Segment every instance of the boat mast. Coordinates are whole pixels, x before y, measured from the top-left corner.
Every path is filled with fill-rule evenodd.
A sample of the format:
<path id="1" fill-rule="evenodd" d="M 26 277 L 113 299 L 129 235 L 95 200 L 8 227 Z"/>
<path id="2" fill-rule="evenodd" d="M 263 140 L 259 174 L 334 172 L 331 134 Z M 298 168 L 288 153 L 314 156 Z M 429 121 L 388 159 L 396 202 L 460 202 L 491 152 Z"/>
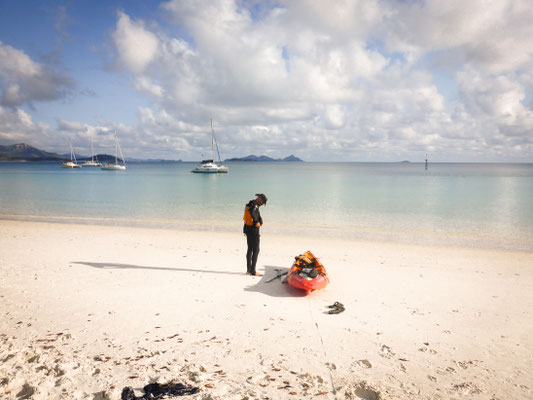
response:
<path id="1" fill-rule="evenodd" d="M 214 132 L 212 118 L 211 119 L 211 124 L 212 140 L 212 159 L 214 163 L 215 158 L 214 157 L 214 145 L 215 141 L 214 136 Z"/>
<path id="2" fill-rule="evenodd" d="M 212 155 L 213 161 L 215 160 L 214 155 L 214 148 L 216 145 L 217 153 L 219 158 L 219 162 L 222 162 L 221 159 L 219 151 L 218 146 L 214 132 L 212 121 L 212 118 L 211 120 L 212 139 Z"/>
<path id="3" fill-rule="evenodd" d="M 124 156 L 123 155 L 118 139 L 118 135 L 117 137 L 116 132 L 115 130 L 116 147 L 117 147 L 122 159 L 124 167 L 126 165 Z M 116 162 L 117 163 L 118 163 L 117 159 Z"/>
<path id="4" fill-rule="evenodd" d="M 73 144 L 69 143 L 70 144 L 71 156 L 71 162 L 74 161 L 72 162 L 77 163 L 77 160 L 76 160 L 72 145 Z"/>
<path id="5" fill-rule="evenodd" d="M 91 138 L 91 162 L 94 162 L 94 157 L 93 144 L 93 140 L 91 135 Z"/>

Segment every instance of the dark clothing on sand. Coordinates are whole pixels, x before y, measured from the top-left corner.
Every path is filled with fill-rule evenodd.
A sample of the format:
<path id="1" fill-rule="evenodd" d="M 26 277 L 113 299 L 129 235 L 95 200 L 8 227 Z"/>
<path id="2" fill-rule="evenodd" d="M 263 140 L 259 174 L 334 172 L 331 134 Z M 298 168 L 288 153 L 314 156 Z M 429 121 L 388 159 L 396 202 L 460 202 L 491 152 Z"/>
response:
<path id="1" fill-rule="evenodd" d="M 197 387 L 186 386 L 180 383 L 175 384 L 173 383 L 162 384 L 156 383 L 146 385 L 143 389 L 145 394 L 141 396 L 136 396 L 132 387 L 125 387 L 122 392 L 121 396 L 121 400 L 147 400 L 166 399 L 170 396 L 184 396 L 198 393 L 201 390 Z"/>

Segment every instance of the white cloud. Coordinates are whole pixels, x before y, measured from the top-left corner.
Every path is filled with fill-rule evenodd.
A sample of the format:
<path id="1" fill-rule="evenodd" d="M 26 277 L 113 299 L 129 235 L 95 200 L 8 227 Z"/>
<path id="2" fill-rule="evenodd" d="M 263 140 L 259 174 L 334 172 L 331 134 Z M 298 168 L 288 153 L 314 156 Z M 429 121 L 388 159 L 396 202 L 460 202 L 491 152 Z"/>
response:
<path id="1" fill-rule="evenodd" d="M 478 72 L 469 69 L 458 73 L 458 83 L 465 100 L 465 104 L 473 115 L 485 116 L 495 118 L 499 123 L 514 124 L 521 118 L 526 118 L 533 119 L 533 113 L 531 109 L 526 108 L 523 102 L 526 96 L 525 89 L 519 81 L 513 75 L 501 75 L 493 77 L 489 77 Z"/>
<path id="2" fill-rule="evenodd" d="M 49 125 L 42 123 L 35 123 L 30 115 L 21 109 L 6 108 L 0 106 L 0 142 L 7 144 L 23 143 L 23 142 L 35 144 L 33 146 L 44 145 L 49 137 L 50 133 L 50 129 Z"/>
<path id="3" fill-rule="evenodd" d="M 4 44 L 0 40 L 0 81 L 1 105 L 6 106 L 14 107 L 26 104 L 31 104 L 36 101 L 47 101 L 61 99 L 73 88 L 73 81 L 66 75 L 52 69 L 43 64 L 38 63 L 34 61 L 26 54 L 22 51 Z"/>
<path id="4" fill-rule="evenodd" d="M 446 149 L 447 155 L 464 154 L 469 145 L 476 150 L 488 135 L 504 141 L 531 126 L 530 109 L 523 104 L 527 78 L 516 69 L 532 65 L 531 53 L 525 49 L 532 33 L 522 14 L 529 14 L 522 1 L 485 4 L 476 0 L 463 5 L 454 0 L 445 4 L 434 1 L 400 3 L 371 1 L 320 2 L 286 1 L 273 8 L 264 7 L 256 16 L 242 3 L 226 0 L 213 1 L 204 6 L 192 1 L 172 0 L 161 5 L 167 20 L 186 31 L 187 36 L 179 37 L 158 33 L 159 47 L 151 59 L 158 65 L 135 75 L 135 87 L 152 95 L 159 119 L 165 114 L 184 124 L 202 128 L 213 115 L 228 133 L 222 146 L 232 157 L 246 153 L 295 152 L 306 158 L 341 159 L 410 157 L 420 152 Z M 443 57 L 453 55 L 452 76 L 459 65 L 456 84 L 460 99 L 447 100 L 435 84 L 431 66 L 422 62 L 429 55 L 442 64 Z M 179 130 L 176 134 L 189 144 L 191 152 L 199 147 L 198 136 L 189 136 Z M 494 71 L 510 70 L 505 75 L 494 76 Z M 516 144 L 512 147 L 523 150 L 524 146 Z M 486 39 L 499 36 L 502 41 Z"/>
<path id="5" fill-rule="evenodd" d="M 162 97 L 164 93 L 164 89 L 159 85 L 152 82 L 150 78 L 143 76 L 138 76 L 134 83 L 135 88 L 140 91 L 144 92 L 149 95 L 157 97 Z"/>
<path id="6" fill-rule="evenodd" d="M 118 53 L 118 61 L 122 67 L 134 73 L 141 73 L 155 57 L 158 49 L 158 40 L 155 34 L 145 29 L 144 24 L 138 21 L 132 21 L 129 16 L 119 11 L 116 29 L 112 36 Z"/>
<path id="7" fill-rule="evenodd" d="M 533 38 L 533 10 L 528 0 L 472 1 L 440 1 L 352 0 L 328 1 L 284 0 L 277 2 L 217 0 L 202 3 L 192 0 L 172 0 L 161 3 L 159 16 L 165 21 L 129 17 L 128 10 L 118 13 L 111 37 L 115 49 L 116 63 L 126 73 L 133 88 L 146 97 L 147 105 L 138 108 L 138 125 L 124 126 L 111 120 L 91 125 L 58 119 L 58 135 L 75 135 L 81 142 L 93 134 L 100 135 L 104 146 L 111 137 L 105 129 L 118 129 L 123 147 L 137 156 L 164 156 L 168 158 L 199 159 L 209 144 L 209 119 L 213 117 L 223 158 L 254 153 L 281 157 L 293 153 L 305 159 L 334 160 L 423 160 L 426 152 L 433 153 L 442 160 L 533 160 L 533 54 L 530 49 Z M 38 99 L 40 82 L 30 85 L 36 92 L 29 92 L 29 77 L 47 77 L 51 70 L 31 60 L 21 51 L 1 45 L 0 49 L 17 63 L 0 64 L 3 104 L 15 106 Z M 60 93 L 66 86 L 56 83 L 43 93 Z"/>
<path id="8" fill-rule="evenodd" d="M 281 2 L 288 12 L 280 14 L 285 30 L 290 30 L 293 34 L 302 31 L 312 31 L 331 38 L 335 41 L 358 40 L 365 40 L 378 24 L 385 18 L 388 11 L 378 0 L 341 0 L 332 2 L 326 1 L 293 0 Z"/>
<path id="9" fill-rule="evenodd" d="M 178 38 L 160 37 L 160 53 L 156 56 L 158 67 L 151 70 L 150 82 L 165 89 L 166 96 L 161 106 L 170 111 L 175 111 L 194 104 L 197 109 L 188 115 L 204 118 L 209 109 L 218 111 L 231 121 L 238 119 L 244 122 L 252 115 L 263 120 L 280 114 L 286 120 L 289 114 L 284 110 L 291 109 L 297 120 L 303 114 L 309 114 L 310 102 L 327 102 L 350 101 L 359 95 L 357 91 L 357 79 L 375 77 L 386 65 L 388 60 L 376 51 L 366 49 L 361 42 L 336 42 L 323 33 L 313 31 L 310 26 L 303 30 L 296 30 L 286 19 L 298 15 L 303 5 L 295 3 L 287 12 L 271 11 L 263 21 L 254 21 L 248 10 L 240 8 L 232 1 L 209 2 L 206 6 L 186 1 L 173 1 L 162 5 L 169 19 L 186 27 L 194 40 L 191 44 Z M 352 32 L 348 21 L 340 31 L 330 17 L 323 24 L 325 29 L 334 27 L 337 34 L 345 28 Z M 352 13 L 349 22 L 357 21 L 358 14 Z M 321 17 L 316 9 L 313 14 L 313 20 Z M 362 16 L 367 19 L 373 12 L 366 12 Z M 342 15 L 341 8 L 333 13 Z"/>
<path id="10" fill-rule="evenodd" d="M 127 127 L 111 123 L 102 126 L 85 124 L 74 121 L 59 119 L 55 128 L 45 123 L 35 122 L 29 114 L 20 108 L 6 107 L 0 107 L 0 144 L 26 143 L 43 150 L 63 154 L 67 153 L 71 142 L 76 152 L 86 155 L 90 154 L 90 139 L 94 140 L 95 152 L 111 152 L 114 145 L 114 131 L 131 134 Z"/>
<path id="11" fill-rule="evenodd" d="M 326 120 L 328 125 L 332 128 L 339 128 L 343 126 L 345 122 L 345 114 L 343 108 L 338 105 L 331 105 L 326 108 L 325 113 Z"/>
<path id="12" fill-rule="evenodd" d="M 456 58 L 458 62 L 464 63 L 490 74 L 497 74 L 531 65 L 531 42 L 533 35 L 533 9 L 529 0 L 501 0 L 497 1 L 471 0 L 466 2 L 459 0 L 449 0 L 444 2 L 439 0 L 430 0 L 399 3 L 391 0 L 388 7 L 393 13 L 388 22 L 391 28 L 383 30 L 389 50 L 422 55 L 428 52 L 445 51 L 448 57 Z"/>
<path id="13" fill-rule="evenodd" d="M 67 121 L 59 118 L 58 123 L 58 130 L 63 131 L 84 132 L 86 131 L 86 125 L 76 121 Z"/>

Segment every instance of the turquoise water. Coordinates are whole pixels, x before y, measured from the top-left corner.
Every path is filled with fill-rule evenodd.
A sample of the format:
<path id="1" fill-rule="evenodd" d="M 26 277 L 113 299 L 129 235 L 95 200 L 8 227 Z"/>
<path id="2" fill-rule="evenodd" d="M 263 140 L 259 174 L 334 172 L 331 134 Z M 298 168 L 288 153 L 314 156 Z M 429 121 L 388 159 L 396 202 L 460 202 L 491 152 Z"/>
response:
<path id="1" fill-rule="evenodd" d="M 265 223 L 262 234 L 316 235 L 355 239 L 384 240 L 414 243 L 533 250 L 533 164 L 431 164 L 426 172 L 423 164 L 395 163 L 255 163 L 236 162 L 227 164 L 231 170 L 228 174 L 212 175 L 191 174 L 194 163 L 152 164 L 130 163 L 126 172 L 84 168 L 77 170 L 65 170 L 57 163 L 0 163 L 0 218 L 42 220 L 98 224 L 127 225 L 206 230 L 241 231 L 244 204 L 258 192 L 266 193 L 270 202 L 261 209 Z"/>

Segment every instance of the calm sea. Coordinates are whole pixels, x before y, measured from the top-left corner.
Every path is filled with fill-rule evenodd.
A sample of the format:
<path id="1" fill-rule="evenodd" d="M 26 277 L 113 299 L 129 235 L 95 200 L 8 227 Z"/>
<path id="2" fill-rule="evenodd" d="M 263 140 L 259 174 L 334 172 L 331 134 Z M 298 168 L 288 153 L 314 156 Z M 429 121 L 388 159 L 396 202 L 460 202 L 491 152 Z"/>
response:
<path id="1" fill-rule="evenodd" d="M 313 235 L 355 239 L 381 240 L 413 243 L 498 248 L 533 251 L 533 164 L 430 164 L 428 170 L 418 163 L 256 163 L 234 162 L 226 163 L 231 171 L 227 174 L 215 175 L 191 174 L 194 163 L 129 163 L 127 171 L 103 171 L 98 168 L 62 169 L 59 163 L 0 163 L 0 218 L 119 225 L 136 225 L 153 227 L 204 230 L 241 231 L 244 204 L 258 192 L 266 193 L 269 204 L 261 209 L 264 220 L 263 234 Z"/>

